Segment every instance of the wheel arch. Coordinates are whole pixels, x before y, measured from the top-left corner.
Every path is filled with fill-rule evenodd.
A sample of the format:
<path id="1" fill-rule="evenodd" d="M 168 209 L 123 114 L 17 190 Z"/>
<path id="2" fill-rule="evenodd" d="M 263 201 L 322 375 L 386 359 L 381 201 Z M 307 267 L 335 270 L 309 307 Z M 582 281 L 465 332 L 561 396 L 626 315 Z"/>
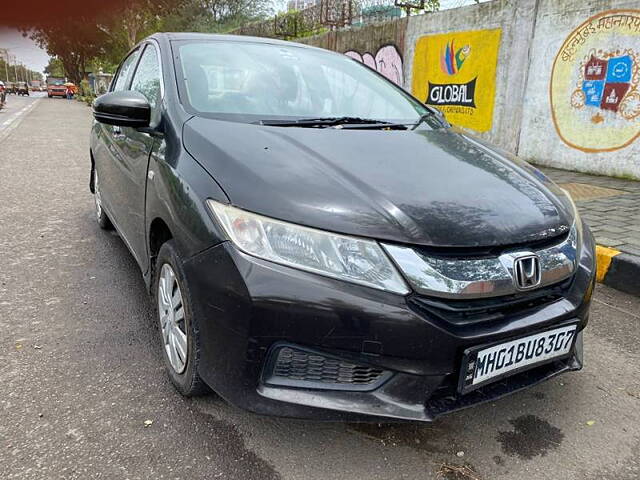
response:
<path id="1" fill-rule="evenodd" d="M 159 217 L 156 217 L 150 222 L 147 234 L 147 240 L 149 264 L 147 272 L 144 276 L 150 292 L 154 281 L 156 264 L 156 259 L 163 244 L 174 238 L 173 232 L 163 218 Z"/>
<path id="2" fill-rule="evenodd" d="M 165 221 L 160 217 L 156 217 L 151 221 L 148 234 L 148 241 L 149 255 L 152 262 L 157 256 L 163 244 L 174 238 L 173 234 Z"/>

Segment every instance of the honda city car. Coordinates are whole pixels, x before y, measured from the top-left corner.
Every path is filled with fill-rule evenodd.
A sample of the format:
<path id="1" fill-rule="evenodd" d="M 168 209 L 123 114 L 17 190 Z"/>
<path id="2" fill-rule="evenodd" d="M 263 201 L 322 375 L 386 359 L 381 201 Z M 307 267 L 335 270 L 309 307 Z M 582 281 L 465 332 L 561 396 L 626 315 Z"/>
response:
<path id="1" fill-rule="evenodd" d="M 231 403 L 257 413 L 330 420 L 431 420 L 444 413 L 488 401 L 582 367 L 582 333 L 587 323 L 595 273 L 593 238 L 568 194 L 550 181 L 543 173 L 516 157 L 448 124 L 442 115 L 368 67 L 344 55 L 284 41 L 222 35 L 157 33 L 137 45 L 121 63 L 108 93 L 95 100 L 90 143 L 91 184 L 99 227 L 116 229 L 138 263 L 152 297 L 158 324 L 158 339 L 170 380 L 187 397 L 212 390 Z"/>

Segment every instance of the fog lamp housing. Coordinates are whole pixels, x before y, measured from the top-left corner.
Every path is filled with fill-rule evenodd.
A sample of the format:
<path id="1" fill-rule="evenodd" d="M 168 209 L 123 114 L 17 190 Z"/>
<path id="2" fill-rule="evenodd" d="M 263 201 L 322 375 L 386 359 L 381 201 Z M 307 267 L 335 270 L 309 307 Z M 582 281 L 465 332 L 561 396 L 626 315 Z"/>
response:
<path id="1" fill-rule="evenodd" d="M 356 363 L 333 356 L 292 345 L 282 344 L 272 348 L 266 362 L 263 375 L 263 383 L 272 386 L 326 390 L 363 391 L 375 390 L 392 376 L 392 372 L 375 367 Z"/>

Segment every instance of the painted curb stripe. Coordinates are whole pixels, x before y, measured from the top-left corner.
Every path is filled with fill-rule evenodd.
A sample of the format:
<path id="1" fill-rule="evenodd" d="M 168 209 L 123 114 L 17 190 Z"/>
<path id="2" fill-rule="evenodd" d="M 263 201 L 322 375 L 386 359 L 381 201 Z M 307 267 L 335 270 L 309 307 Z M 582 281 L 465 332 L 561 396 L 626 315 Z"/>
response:
<path id="1" fill-rule="evenodd" d="M 610 267 L 604 279 L 603 283 L 612 288 L 634 295 L 640 296 L 640 256 L 632 255 L 623 252 L 613 257 Z"/>
<path id="2" fill-rule="evenodd" d="M 621 252 L 612 248 L 596 245 L 596 252 L 597 274 L 596 278 L 598 282 L 602 283 L 603 282 L 610 267 L 612 262 L 613 258 L 621 253 Z"/>

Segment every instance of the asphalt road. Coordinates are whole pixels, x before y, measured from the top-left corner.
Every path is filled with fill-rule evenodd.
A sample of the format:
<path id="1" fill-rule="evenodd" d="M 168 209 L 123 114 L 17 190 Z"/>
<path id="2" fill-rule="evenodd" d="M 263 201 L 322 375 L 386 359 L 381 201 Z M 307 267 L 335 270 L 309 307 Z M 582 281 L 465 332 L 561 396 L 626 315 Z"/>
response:
<path id="1" fill-rule="evenodd" d="M 91 121 L 89 108 L 77 102 L 58 99 L 19 99 L 11 96 L 8 110 L 0 111 L 0 384 L 0 478 L 5 479 L 216 479 L 432 479 L 436 478 L 632 480 L 640 478 L 640 351 L 640 300 L 600 286 L 596 293 L 591 321 L 585 336 L 586 368 L 496 402 L 444 417 L 432 424 L 364 425 L 299 421 L 255 416 L 235 409 L 213 395 L 187 401 L 174 392 L 163 371 L 158 333 L 137 265 L 118 236 L 99 230 L 94 219 L 93 202 L 88 190 L 88 132 Z M 477 475 L 464 477 L 445 472 L 443 465 L 468 467 Z"/>

